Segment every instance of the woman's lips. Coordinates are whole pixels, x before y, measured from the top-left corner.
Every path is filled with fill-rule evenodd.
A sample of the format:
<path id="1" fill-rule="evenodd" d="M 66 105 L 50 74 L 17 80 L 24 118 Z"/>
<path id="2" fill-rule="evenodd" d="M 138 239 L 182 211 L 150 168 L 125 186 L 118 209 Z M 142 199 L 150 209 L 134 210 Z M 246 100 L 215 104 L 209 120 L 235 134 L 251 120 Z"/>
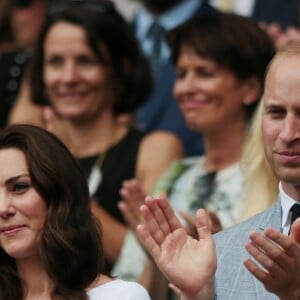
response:
<path id="1" fill-rule="evenodd" d="M 196 100 L 190 99 L 192 100 L 185 100 L 180 102 L 180 104 L 181 108 L 186 109 L 192 109 L 199 108 L 208 103 L 207 102 L 206 100 Z"/>
<path id="2" fill-rule="evenodd" d="M 0 233 L 1 233 L 7 236 L 10 236 L 15 234 L 22 230 L 22 229 L 26 227 L 25 225 L 13 225 L 11 226 L 6 226 L 2 228 L 1 227 Z"/>

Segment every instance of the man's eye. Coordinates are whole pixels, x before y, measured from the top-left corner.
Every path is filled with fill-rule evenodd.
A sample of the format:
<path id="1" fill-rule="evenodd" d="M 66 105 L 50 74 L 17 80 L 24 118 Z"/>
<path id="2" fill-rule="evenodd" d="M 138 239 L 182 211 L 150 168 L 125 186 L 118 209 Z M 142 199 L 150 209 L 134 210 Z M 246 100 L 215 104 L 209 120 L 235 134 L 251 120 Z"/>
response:
<path id="1" fill-rule="evenodd" d="M 273 110 L 269 112 L 270 115 L 274 117 L 280 117 L 285 115 L 285 112 L 281 110 Z"/>

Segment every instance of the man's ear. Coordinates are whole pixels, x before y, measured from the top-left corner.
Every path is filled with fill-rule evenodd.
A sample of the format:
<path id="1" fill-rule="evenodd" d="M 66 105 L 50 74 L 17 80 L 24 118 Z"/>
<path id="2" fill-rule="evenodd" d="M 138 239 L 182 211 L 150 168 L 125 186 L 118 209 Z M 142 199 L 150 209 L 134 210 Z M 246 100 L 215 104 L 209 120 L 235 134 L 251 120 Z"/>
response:
<path id="1" fill-rule="evenodd" d="M 262 87 L 259 78 L 256 76 L 252 76 L 250 77 L 244 81 L 244 93 L 243 104 L 245 105 L 249 105 L 253 103 L 258 100 L 261 96 L 262 92 Z"/>

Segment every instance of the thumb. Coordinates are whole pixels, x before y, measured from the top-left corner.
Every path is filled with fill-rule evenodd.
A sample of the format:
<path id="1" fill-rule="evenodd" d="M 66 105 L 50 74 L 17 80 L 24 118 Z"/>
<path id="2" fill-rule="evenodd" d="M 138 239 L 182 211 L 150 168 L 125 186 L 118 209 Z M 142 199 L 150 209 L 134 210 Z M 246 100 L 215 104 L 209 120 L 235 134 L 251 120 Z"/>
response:
<path id="1" fill-rule="evenodd" d="M 202 239 L 207 239 L 212 238 L 212 236 L 210 228 L 208 215 L 204 209 L 199 209 L 196 214 L 196 218 L 195 221 L 199 238 L 199 240 Z"/>
<path id="2" fill-rule="evenodd" d="M 293 239 L 299 243 L 300 243 L 300 217 L 298 217 L 294 222 L 292 225 L 290 235 Z"/>

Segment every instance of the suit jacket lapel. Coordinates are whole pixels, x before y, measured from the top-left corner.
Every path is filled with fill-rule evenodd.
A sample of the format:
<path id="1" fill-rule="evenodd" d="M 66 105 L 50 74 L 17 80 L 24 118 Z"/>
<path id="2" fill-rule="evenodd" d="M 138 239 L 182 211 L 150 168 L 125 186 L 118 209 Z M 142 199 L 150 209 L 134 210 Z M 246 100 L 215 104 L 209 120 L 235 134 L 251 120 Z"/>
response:
<path id="1" fill-rule="evenodd" d="M 274 228 L 278 230 L 282 231 L 282 210 L 279 195 L 278 197 L 277 202 L 269 209 L 264 213 L 259 224 L 258 225 L 257 229 L 258 231 L 262 231 L 267 228 L 270 227 Z"/>

